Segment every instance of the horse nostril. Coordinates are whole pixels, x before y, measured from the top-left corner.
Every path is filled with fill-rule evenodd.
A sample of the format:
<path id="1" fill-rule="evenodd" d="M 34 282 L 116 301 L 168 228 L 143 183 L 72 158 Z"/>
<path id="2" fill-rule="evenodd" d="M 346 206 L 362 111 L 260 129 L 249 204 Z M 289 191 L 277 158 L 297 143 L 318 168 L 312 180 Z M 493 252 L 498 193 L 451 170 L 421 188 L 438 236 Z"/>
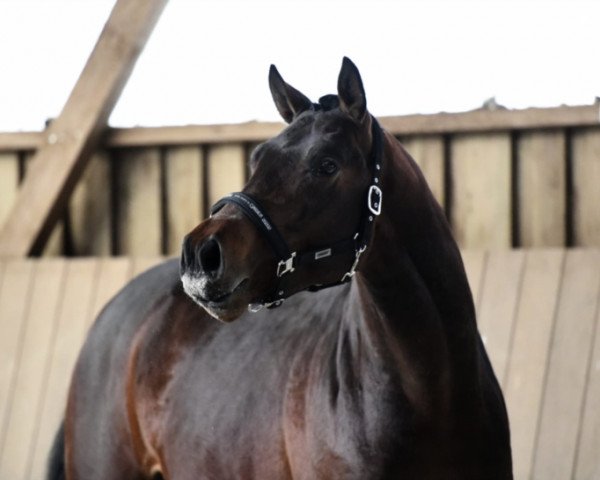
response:
<path id="1" fill-rule="evenodd" d="M 200 249 L 199 255 L 200 265 L 205 273 L 214 273 L 218 271 L 221 265 L 221 249 L 217 239 L 211 238 L 205 242 Z"/>
<path id="2" fill-rule="evenodd" d="M 191 238 L 188 234 L 184 239 L 182 245 L 181 257 L 180 262 L 180 268 L 182 273 L 192 267 L 195 256 Z"/>

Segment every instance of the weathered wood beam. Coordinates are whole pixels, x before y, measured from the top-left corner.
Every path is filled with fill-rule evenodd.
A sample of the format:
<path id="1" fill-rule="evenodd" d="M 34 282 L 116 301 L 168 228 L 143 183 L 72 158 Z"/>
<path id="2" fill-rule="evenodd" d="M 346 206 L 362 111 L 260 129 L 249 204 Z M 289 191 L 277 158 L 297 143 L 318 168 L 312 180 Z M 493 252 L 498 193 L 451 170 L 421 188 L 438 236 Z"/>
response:
<path id="1" fill-rule="evenodd" d="M 0 234 L 0 256 L 22 256 L 38 252 L 44 244 L 66 203 L 91 153 L 97 146 L 106 127 L 108 118 L 121 93 L 146 42 L 168 0 L 118 0 L 83 70 L 60 115 L 53 121 L 44 133 L 44 138 L 33 159 L 14 206 Z"/>
<path id="2" fill-rule="evenodd" d="M 479 110 L 457 113 L 445 113 L 380 117 L 381 123 L 387 130 L 396 135 L 419 135 L 511 130 L 524 130 L 600 126 L 600 104 L 593 105 L 552 107 L 548 108 L 531 108 L 519 110 Z M 173 126 L 161 127 L 108 128 L 103 146 L 115 148 L 127 147 L 248 142 L 260 142 L 280 132 L 284 125 L 279 122 L 263 122 L 254 121 L 237 124 Z M 34 150 L 43 144 L 45 136 L 39 132 L 0 132 L 0 151 Z"/>
<path id="3" fill-rule="evenodd" d="M 440 113 L 432 115 L 409 115 L 397 117 L 381 117 L 381 123 L 387 130 L 399 135 L 457 133 L 531 129 L 560 128 L 582 126 L 600 125 L 600 103 L 591 105 L 567 107 L 568 106 L 549 108 L 530 108 L 517 110 L 505 109 L 492 110 L 482 109 L 459 113 Z"/>

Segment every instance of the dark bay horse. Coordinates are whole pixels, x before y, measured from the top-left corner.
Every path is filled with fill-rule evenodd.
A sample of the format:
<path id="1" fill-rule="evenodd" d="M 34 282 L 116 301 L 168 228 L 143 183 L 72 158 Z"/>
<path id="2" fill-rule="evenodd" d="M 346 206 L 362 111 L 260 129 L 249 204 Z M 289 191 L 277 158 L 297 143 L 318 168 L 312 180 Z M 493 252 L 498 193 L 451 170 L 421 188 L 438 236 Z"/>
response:
<path id="1" fill-rule="evenodd" d="M 383 131 L 367 111 L 362 79 L 353 63 L 344 58 L 336 94 L 323 97 L 317 105 L 286 83 L 273 66 L 268 77 L 275 104 L 289 126 L 279 135 L 256 148 L 251 160 L 252 176 L 242 192 L 232 194 L 216 204 L 212 215 L 185 238 L 180 262 L 170 261 L 135 279 L 114 298 L 97 319 L 82 350 L 73 375 L 65 418 L 52 452 L 49 477 L 73 480 L 173 479 L 360 479 L 511 479 L 512 473 L 508 420 L 502 394 L 477 331 L 473 302 L 461 257 L 446 220 L 415 163 L 393 136 Z"/>

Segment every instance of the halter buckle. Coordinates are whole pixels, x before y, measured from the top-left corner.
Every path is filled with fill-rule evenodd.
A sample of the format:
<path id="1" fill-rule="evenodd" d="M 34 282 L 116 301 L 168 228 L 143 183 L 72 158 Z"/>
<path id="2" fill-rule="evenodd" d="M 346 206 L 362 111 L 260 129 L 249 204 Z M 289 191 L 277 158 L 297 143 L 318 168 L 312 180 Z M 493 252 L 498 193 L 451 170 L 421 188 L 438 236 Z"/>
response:
<path id="1" fill-rule="evenodd" d="M 293 252 L 289 258 L 285 260 L 280 260 L 277 267 L 277 277 L 280 277 L 289 272 L 294 272 L 294 263 L 296 255 L 296 252 Z"/>
<path id="2" fill-rule="evenodd" d="M 382 192 L 380 188 L 376 185 L 372 184 L 369 189 L 368 194 L 368 200 L 367 202 L 369 210 L 376 216 L 380 215 L 381 211 L 382 199 Z"/>

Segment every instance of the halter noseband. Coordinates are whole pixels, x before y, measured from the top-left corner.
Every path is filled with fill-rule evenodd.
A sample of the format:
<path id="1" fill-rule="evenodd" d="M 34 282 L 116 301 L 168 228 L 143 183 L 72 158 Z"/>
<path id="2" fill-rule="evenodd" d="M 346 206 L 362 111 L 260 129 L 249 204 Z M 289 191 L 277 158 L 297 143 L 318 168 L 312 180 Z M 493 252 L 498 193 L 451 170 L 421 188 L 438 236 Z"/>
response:
<path id="1" fill-rule="evenodd" d="M 371 168 L 372 180 L 366 195 L 366 206 L 363 210 L 357 231 L 353 237 L 322 248 L 301 252 L 291 251 L 288 245 L 267 214 L 264 208 L 253 198 L 243 192 L 235 192 L 218 200 L 211 208 L 211 217 L 228 203 L 235 204 L 242 212 L 266 238 L 279 260 L 276 271 L 277 281 L 275 289 L 259 302 L 250 304 L 248 308 L 252 312 L 257 312 L 264 307 L 273 308 L 280 306 L 284 300 L 296 292 L 289 293 L 285 280 L 300 266 L 318 262 L 322 259 L 354 251 L 354 260 L 348 271 L 344 274 L 340 280 L 332 283 L 312 285 L 305 289 L 311 292 L 343 284 L 349 282 L 354 275 L 361 256 L 367 248 L 371 237 L 374 220 L 381 212 L 382 196 L 380 185 L 380 177 L 383 154 L 383 136 L 381 128 L 375 118 L 372 118 L 372 133 L 373 143 L 371 155 Z"/>

